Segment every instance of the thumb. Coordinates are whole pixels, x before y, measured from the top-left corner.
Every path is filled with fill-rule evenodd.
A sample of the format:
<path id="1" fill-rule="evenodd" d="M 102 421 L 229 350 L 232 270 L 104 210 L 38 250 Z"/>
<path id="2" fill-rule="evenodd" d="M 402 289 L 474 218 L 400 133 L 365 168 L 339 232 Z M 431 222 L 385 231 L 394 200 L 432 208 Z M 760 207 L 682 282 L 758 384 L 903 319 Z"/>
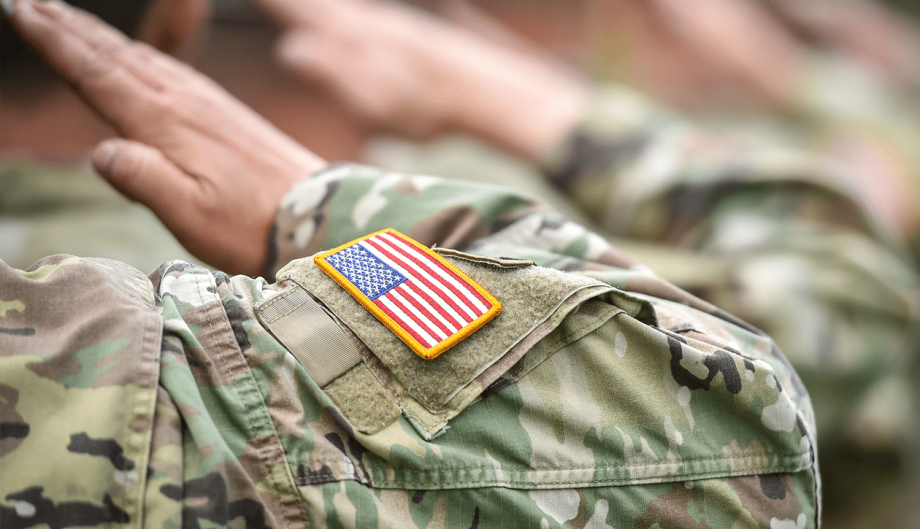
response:
<path id="1" fill-rule="evenodd" d="M 142 143 L 125 139 L 110 139 L 98 144 L 92 155 L 92 163 L 96 171 L 110 184 L 122 194 L 147 206 L 171 229 L 179 220 L 176 215 L 192 210 L 191 204 L 183 204 L 181 200 L 192 200 L 195 195 L 195 182 L 192 177 L 180 169 L 164 156 L 161 151 Z"/>

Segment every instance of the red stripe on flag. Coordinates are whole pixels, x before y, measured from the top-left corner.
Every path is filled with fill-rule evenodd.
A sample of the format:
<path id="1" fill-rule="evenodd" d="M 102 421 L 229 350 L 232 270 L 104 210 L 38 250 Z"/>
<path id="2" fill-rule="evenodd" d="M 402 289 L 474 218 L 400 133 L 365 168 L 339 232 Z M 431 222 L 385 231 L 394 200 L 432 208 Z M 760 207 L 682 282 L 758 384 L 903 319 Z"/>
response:
<path id="1" fill-rule="evenodd" d="M 401 292 L 397 292 L 398 289 L 394 288 L 382 297 L 386 297 L 393 303 L 411 320 L 425 332 L 432 339 L 425 342 L 432 342 L 432 346 L 446 339 L 447 337 L 442 339 L 438 337 L 433 324 L 424 318 L 421 314 L 418 306 L 410 300 L 406 299 Z"/>
<path id="2" fill-rule="evenodd" d="M 424 300 L 433 308 L 437 311 L 438 315 L 442 316 L 444 320 L 446 320 L 454 327 L 458 330 L 462 328 L 463 324 L 459 323 L 449 312 L 439 308 L 440 303 L 432 298 L 413 281 L 406 281 L 401 285 L 411 290 Z M 443 328 L 448 335 L 451 335 L 455 332 L 444 326 Z"/>
<path id="3" fill-rule="evenodd" d="M 378 241 L 369 238 L 364 241 L 391 260 L 401 264 L 404 268 L 408 267 L 410 270 L 415 267 L 407 263 L 407 259 L 402 257 L 402 254 L 396 255 Z M 455 301 L 448 296 L 443 296 L 442 301 L 450 306 L 460 317 L 464 319 L 463 326 L 474 320 L 475 316 L 471 319 L 467 313 L 467 311 L 475 313 L 468 305 L 464 304 L 467 310 L 462 309 Z M 410 274 L 406 281 L 411 281 L 415 280 L 436 292 L 446 290 L 446 286 L 441 283 L 433 283 L 419 274 Z M 463 296 L 458 293 L 454 293 L 461 301 Z"/>
<path id="4" fill-rule="evenodd" d="M 438 273 L 429 268 L 436 267 L 461 284 L 464 290 L 469 293 L 481 302 L 485 309 L 483 310 L 473 306 L 469 307 L 474 311 L 480 314 L 488 311 L 491 305 L 475 288 L 473 288 L 453 271 L 442 263 L 421 251 L 411 243 L 402 238 L 390 233 L 380 234 L 381 238 L 388 239 L 391 237 L 403 245 L 402 252 L 420 267 L 422 267 L 427 264 L 431 274 L 438 278 Z M 445 280 L 445 284 L 449 286 L 456 293 L 457 289 Z M 417 257 L 422 255 L 424 262 Z M 457 294 L 462 297 L 462 293 Z"/>
<path id="5" fill-rule="evenodd" d="M 432 313 L 422 304 L 415 300 L 407 290 L 412 289 L 404 283 L 392 290 L 397 291 L 421 313 L 426 318 L 425 322 L 429 332 L 432 336 L 440 341 L 445 340 L 454 333 L 444 325 L 436 315 Z M 442 339 L 438 339 L 435 332 L 435 327 L 446 336 Z"/>
<path id="6" fill-rule="evenodd" d="M 378 298 L 372 302 L 395 322 L 406 332 L 410 335 L 422 346 L 431 349 L 427 344 L 427 340 L 425 339 L 414 330 L 400 317 L 386 306 L 380 298 Z"/>

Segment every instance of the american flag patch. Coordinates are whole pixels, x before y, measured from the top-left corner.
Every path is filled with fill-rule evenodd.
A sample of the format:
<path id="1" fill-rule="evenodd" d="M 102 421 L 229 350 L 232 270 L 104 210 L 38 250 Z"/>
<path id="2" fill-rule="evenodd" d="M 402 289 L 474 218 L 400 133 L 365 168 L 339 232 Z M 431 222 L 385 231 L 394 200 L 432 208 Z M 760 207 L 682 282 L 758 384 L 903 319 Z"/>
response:
<path id="1" fill-rule="evenodd" d="M 501 311 L 501 303 L 463 272 L 427 247 L 392 229 L 385 229 L 313 257 L 315 264 L 347 291 L 380 321 L 398 336 L 416 353 L 423 358 L 432 359 L 473 333 Z"/>

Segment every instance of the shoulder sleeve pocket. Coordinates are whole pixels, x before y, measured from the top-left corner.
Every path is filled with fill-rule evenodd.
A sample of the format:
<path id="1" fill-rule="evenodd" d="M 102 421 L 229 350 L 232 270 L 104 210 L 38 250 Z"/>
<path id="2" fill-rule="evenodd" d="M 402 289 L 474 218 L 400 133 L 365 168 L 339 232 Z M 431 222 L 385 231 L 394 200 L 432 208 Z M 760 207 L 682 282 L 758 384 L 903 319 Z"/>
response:
<path id="1" fill-rule="evenodd" d="M 495 388 L 517 379 L 559 348 L 598 327 L 620 309 L 604 304 L 612 310 L 585 310 L 585 302 L 615 289 L 587 277 L 534 266 L 519 261 L 507 262 L 501 259 L 485 258 L 449 251 L 442 255 L 498 298 L 504 306 L 502 313 L 471 335 L 435 359 L 425 360 L 416 355 L 393 333 L 309 260 L 302 260 L 280 272 L 278 279 L 296 282 L 306 297 L 313 297 L 356 338 L 349 371 L 336 372 L 333 379 L 325 378 L 321 384 L 351 425 L 367 433 L 374 432 L 357 426 L 371 422 L 384 426 L 399 416 L 383 401 L 388 399 L 395 404 L 424 439 L 431 439 L 444 429 L 447 422 L 480 397 L 487 388 Z M 557 330 L 570 315 L 578 315 L 576 325 L 569 321 L 564 330 Z M 559 334 L 550 340 L 542 340 L 555 331 Z M 259 308 L 260 318 L 266 321 L 264 308 Z M 266 325 L 276 334 L 276 323 Z M 359 406 L 359 399 L 373 399 Z M 358 419 L 370 414 L 374 420 Z M 288 340 L 278 337 L 289 347 Z"/>

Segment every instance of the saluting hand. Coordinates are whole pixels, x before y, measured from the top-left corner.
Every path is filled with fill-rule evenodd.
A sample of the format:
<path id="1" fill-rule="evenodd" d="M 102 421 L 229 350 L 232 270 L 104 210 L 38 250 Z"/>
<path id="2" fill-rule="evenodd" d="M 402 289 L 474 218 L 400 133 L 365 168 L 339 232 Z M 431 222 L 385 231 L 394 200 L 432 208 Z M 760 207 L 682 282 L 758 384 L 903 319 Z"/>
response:
<path id="1" fill-rule="evenodd" d="M 208 263 L 234 273 L 258 274 L 263 267 L 272 223 L 280 198 L 296 183 L 325 166 L 326 162 L 288 137 L 205 76 L 186 65 L 146 45 L 131 40 L 92 16 L 57 1 L 14 0 L 11 21 L 87 104 L 120 132 L 124 139 L 108 139 L 96 147 L 92 162 L 98 172 L 121 193 L 148 206 L 191 252 Z"/>

